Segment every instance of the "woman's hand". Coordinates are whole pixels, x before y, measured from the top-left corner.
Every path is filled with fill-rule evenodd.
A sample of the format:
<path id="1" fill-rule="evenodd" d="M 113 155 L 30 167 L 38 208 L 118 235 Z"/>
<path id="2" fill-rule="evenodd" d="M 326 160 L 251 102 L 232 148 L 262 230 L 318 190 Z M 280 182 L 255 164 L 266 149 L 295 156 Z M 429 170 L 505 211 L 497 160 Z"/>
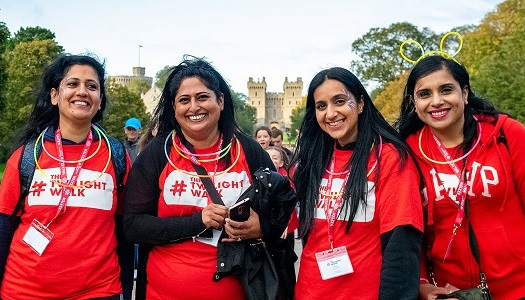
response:
<path id="1" fill-rule="evenodd" d="M 428 283 L 426 284 L 421 284 L 419 288 L 419 299 L 424 300 L 432 300 L 437 299 L 437 295 L 440 294 L 448 294 L 458 289 L 451 285 L 449 285 L 448 283 L 446 287 L 437 287 L 432 284 Z M 446 298 L 451 300 L 455 299 L 458 300 L 455 298 Z"/>
<path id="2" fill-rule="evenodd" d="M 208 228 L 213 227 L 211 228 L 219 229 L 223 227 L 225 223 L 225 220 L 228 214 L 228 207 L 214 203 L 210 204 L 202 210 L 202 221 L 204 225 Z"/>
<path id="3" fill-rule="evenodd" d="M 254 210 L 250 208 L 250 216 L 247 220 L 243 222 L 239 222 L 226 218 L 224 227 L 226 232 L 229 237 L 222 239 L 222 242 L 234 242 L 243 240 L 248 239 L 257 239 L 262 237 L 262 231 L 260 226 L 258 214 Z"/>

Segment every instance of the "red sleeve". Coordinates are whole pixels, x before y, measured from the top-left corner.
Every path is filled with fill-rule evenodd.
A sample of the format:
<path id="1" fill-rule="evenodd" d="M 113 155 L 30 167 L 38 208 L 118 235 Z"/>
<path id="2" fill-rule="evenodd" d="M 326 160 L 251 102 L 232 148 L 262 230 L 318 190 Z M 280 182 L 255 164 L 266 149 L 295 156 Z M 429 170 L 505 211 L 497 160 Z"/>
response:
<path id="1" fill-rule="evenodd" d="M 20 196 L 20 188 L 19 165 L 20 158 L 22 151 L 23 147 L 20 147 L 10 156 L 7 162 L 0 186 L 0 212 L 8 215 L 12 214 L 15 208 Z"/>
<path id="2" fill-rule="evenodd" d="M 516 189 L 520 199 L 523 208 L 525 205 L 525 161 L 522 155 L 522 149 L 525 149 L 525 126 L 519 122 L 513 119 L 508 118 L 503 125 L 503 130 L 508 143 L 511 158 L 512 172 L 514 178 L 514 182 L 516 185 Z"/>
<path id="3" fill-rule="evenodd" d="M 410 225 L 422 232 L 424 227 L 423 218 L 421 194 L 419 190 L 419 184 L 420 180 L 415 163 L 408 156 L 404 166 L 401 166 L 401 161 L 397 152 L 393 146 L 387 144 L 385 149 L 381 153 L 380 177 L 376 189 L 376 198 L 379 202 L 380 215 L 380 233 L 382 234 L 402 225 Z M 374 174 L 371 174 L 369 178 L 373 178 Z"/>

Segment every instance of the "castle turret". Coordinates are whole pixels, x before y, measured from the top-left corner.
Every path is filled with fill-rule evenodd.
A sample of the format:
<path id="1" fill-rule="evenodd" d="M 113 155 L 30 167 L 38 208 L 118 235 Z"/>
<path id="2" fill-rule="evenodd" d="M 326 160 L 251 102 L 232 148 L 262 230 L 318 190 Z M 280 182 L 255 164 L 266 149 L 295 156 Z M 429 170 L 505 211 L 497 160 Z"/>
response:
<path id="1" fill-rule="evenodd" d="M 298 77 L 296 82 L 288 82 L 288 78 L 285 79 L 285 83 L 283 84 L 284 96 L 282 107 L 283 119 L 284 124 L 282 124 L 284 128 L 291 128 L 291 119 L 292 111 L 296 106 L 300 104 L 302 97 L 303 84 L 302 77 Z"/>
<path id="2" fill-rule="evenodd" d="M 251 76 L 249 80 L 247 84 L 248 90 L 248 104 L 256 109 L 256 125 L 259 126 L 266 124 L 265 116 L 266 112 L 266 94 L 267 84 L 264 76 L 261 83 L 258 79 L 256 83 Z"/>

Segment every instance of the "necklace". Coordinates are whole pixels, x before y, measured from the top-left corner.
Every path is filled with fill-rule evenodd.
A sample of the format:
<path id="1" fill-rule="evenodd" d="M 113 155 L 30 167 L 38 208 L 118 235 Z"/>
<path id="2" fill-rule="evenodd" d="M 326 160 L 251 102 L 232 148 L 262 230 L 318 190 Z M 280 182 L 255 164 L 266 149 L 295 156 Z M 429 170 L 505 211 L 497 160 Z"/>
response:
<path id="1" fill-rule="evenodd" d="M 100 149 L 102 143 L 100 141 L 96 150 L 89 156 L 85 158 L 77 160 L 63 160 L 54 156 L 49 153 L 45 146 L 44 139 L 43 137 L 47 131 L 49 127 L 46 127 L 37 139 L 41 139 L 41 146 L 43 150 L 48 156 L 54 160 L 59 162 L 70 163 L 74 163 L 83 162 L 88 160 L 92 158 L 97 154 Z M 94 128 L 98 135 L 99 140 L 101 140 L 101 136 L 100 132 L 96 129 L 94 125 L 90 127 Z"/>
<path id="2" fill-rule="evenodd" d="M 103 174 L 107 171 L 109 164 L 111 160 L 111 149 L 110 144 L 108 138 L 104 132 L 99 129 L 95 126 L 93 126 L 98 135 L 104 138 L 108 147 L 108 158 L 104 168 L 96 178 L 88 182 L 86 182 L 81 185 L 75 185 L 63 184 L 62 182 L 51 179 L 48 174 L 46 174 L 39 164 L 38 161 L 36 145 L 39 143 L 39 139 L 44 137 L 41 134 L 36 140 L 33 153 L 34 157 L 35 164 L 40 173 L 47 179 L 51 182 L 61 187 L 72 188 L 82 188 L 92 184 L 96 181 L 101 178 Z M 86 159 L 78 161 L 83 163 Z M 101 141 L 98 142 L 101 143 Z"/>
<path id="3" fill-rule="evenodd" d="M 240 143 L 237 139 L 236 141 L 236 145 L 237 155 L 233 163 L 227 168 L 223 171 L 214 173 L 213 175 L 201 175 L 189 172 L 181 169 L 176 166 L 174 162 L 170 159 L 167 149 L 169 148 L 167 144 L 168 141 L 170 137 L 174 134 L 173 131 L 166 137 L 165 141 L 164 150 L 165 156 L 167 159 L 168 163 L 178 171 L 182 173 L 193 177 L 204 178 L 204 177 L 211 178 L 224 174 L 230 171 L 235 165 L 238 161 L 240 157 Z M 185 158 L 189 160 L 189 158 L 183 156 L 181 157 Z M 231 144 L 233 141 L 229 143 Z"/>
<path id="4" fill-rule="evenodd" d="M 231 147 L 232 142 L 229 143 L 225 148 L 213 153 L 207 154 L 200 154 L 192 153 L 186 149 L 177 147 L 177 140 L 181 140 L 176 138 L 176 133 L 174 130 L 172 133 L 172 140 L 173 146 L 175 150 L 180 156 L 189 160 L 191 160 L 191 156 L 195 157 L 204 156 L 216 156 L 216 158 L 212 159 L 197 159 L 198 162 L 208 162 L 217 161 L 227 155 Z"/>
<path id="5" fill-rule="evenodd" d="M 423 157 L 429 161 L 436 164 L 448 164 L 457 162 L 461 160 L 471 154 L 478 145 L 481 139 L 482 128 L 479 122 L 477 122 L 478 130 L 478 137 L 475 144 L 473 146 L 467 153 L 460 157 L 449 161 L 440 161 L 434 160 L 427 156 L 424 152 L 422 148 L 422 136 L 424 129 L 428 126 L 422 127 L 424 128 L 420 131 L 418 144 L 419 148 L 420 151 Z M 435 139 L 437 139 L 433 133 L 432 133 Z"/>

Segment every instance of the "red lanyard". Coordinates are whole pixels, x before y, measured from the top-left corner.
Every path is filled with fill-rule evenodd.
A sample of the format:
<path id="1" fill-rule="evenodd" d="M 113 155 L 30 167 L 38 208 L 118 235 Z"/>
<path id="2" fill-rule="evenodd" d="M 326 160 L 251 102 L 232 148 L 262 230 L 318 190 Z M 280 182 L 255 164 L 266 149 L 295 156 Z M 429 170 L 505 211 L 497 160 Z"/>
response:
<path id="1" fill-rule="evenodd" d="M 458 211 L 454 222 L 454 226 L 451 238 L 449 244 L 445 253 L 444 260 L 446 259 L 450 250 L 453 241 L 458 229 L 460 228 L 465 215 L 465 205 L 466 201 L 467 185 L 464 177 L 465 173 L 466 160 L 461 171 L 459 169 L 455 163 L 451 162 L 452 158 L 448 152 L 436 136 L 433 134 L 434 140 L 443 156 L 449 163 L 448 163 L 450 167 L 458 178 L 459 182 L 456 192 L 456 199 L 458 202 Z"/>
<path id="2" fill-rule="evenodd" d="M 324 208 L 327 221 L 328 225 L 328 237 L 331 249 L 333 249 L 333 245 L 334 237 L 333 239 L 334 227 L 341 206 L 344 193 L 343 191 L 346 185 L 349 176 L 349 172 L 348 172 L 341 187 L 339 194 L 332 196 L 336 198 L 336 201 L 333 207 L 330 209 L 329 204 L 330 206 L 330 201 L 328 198 L 325 202 Z M 328 179 L 327 186 L 326 190 L 330 192 L 332 187 L 333 177 L 335 166 L 335 150 L 331 160 Z"/>
<path id="3" fill-rule="evenodd" d="M 53 218 L 48 225 L 58 217 L 61 213 L 65 212 L 66 208 L 66 204 L 68 199 L 72 192 L 73 188 L 72 186 L 76 183 L 83 164 L 85 159 L 86 158 L 93 140 L 93 135 L 91 130 L 89 131 L 84 148 L 82 152 L 79 160 L 70 179 L 67 179 L 67 175 L 64 154 L 62 142 L 62 138 L 60 128 L 58 128 L 55 133 L 55 142 L 57 149 L 59 159 L 60 171 L 60 179 L 62 187 L 61 198 L 59 202 L 56 215 Z"/>
<path id="4" fill-rule="evenodd" d="M 184 153 L 184 154 L 188 156 L 189 160 L 194 164 L 204 168 L 207 172 L 211 176 L 206 168 L 192 152 L 188 150 L 186 146 L 182 143 L 178 137 L 176 137 L 175 141 L 180 147 Z M 223 141 L 223 137 L 224 136 L 220 135 L 220 139 L 218 145 L 214 169 L 214 174 L 217 173 L 218 163 L 218 159 L 220 154 L 221 146 Z M 213 183 L 213 178 L 214 177 L 210 176 L 210 178 Z"/>

